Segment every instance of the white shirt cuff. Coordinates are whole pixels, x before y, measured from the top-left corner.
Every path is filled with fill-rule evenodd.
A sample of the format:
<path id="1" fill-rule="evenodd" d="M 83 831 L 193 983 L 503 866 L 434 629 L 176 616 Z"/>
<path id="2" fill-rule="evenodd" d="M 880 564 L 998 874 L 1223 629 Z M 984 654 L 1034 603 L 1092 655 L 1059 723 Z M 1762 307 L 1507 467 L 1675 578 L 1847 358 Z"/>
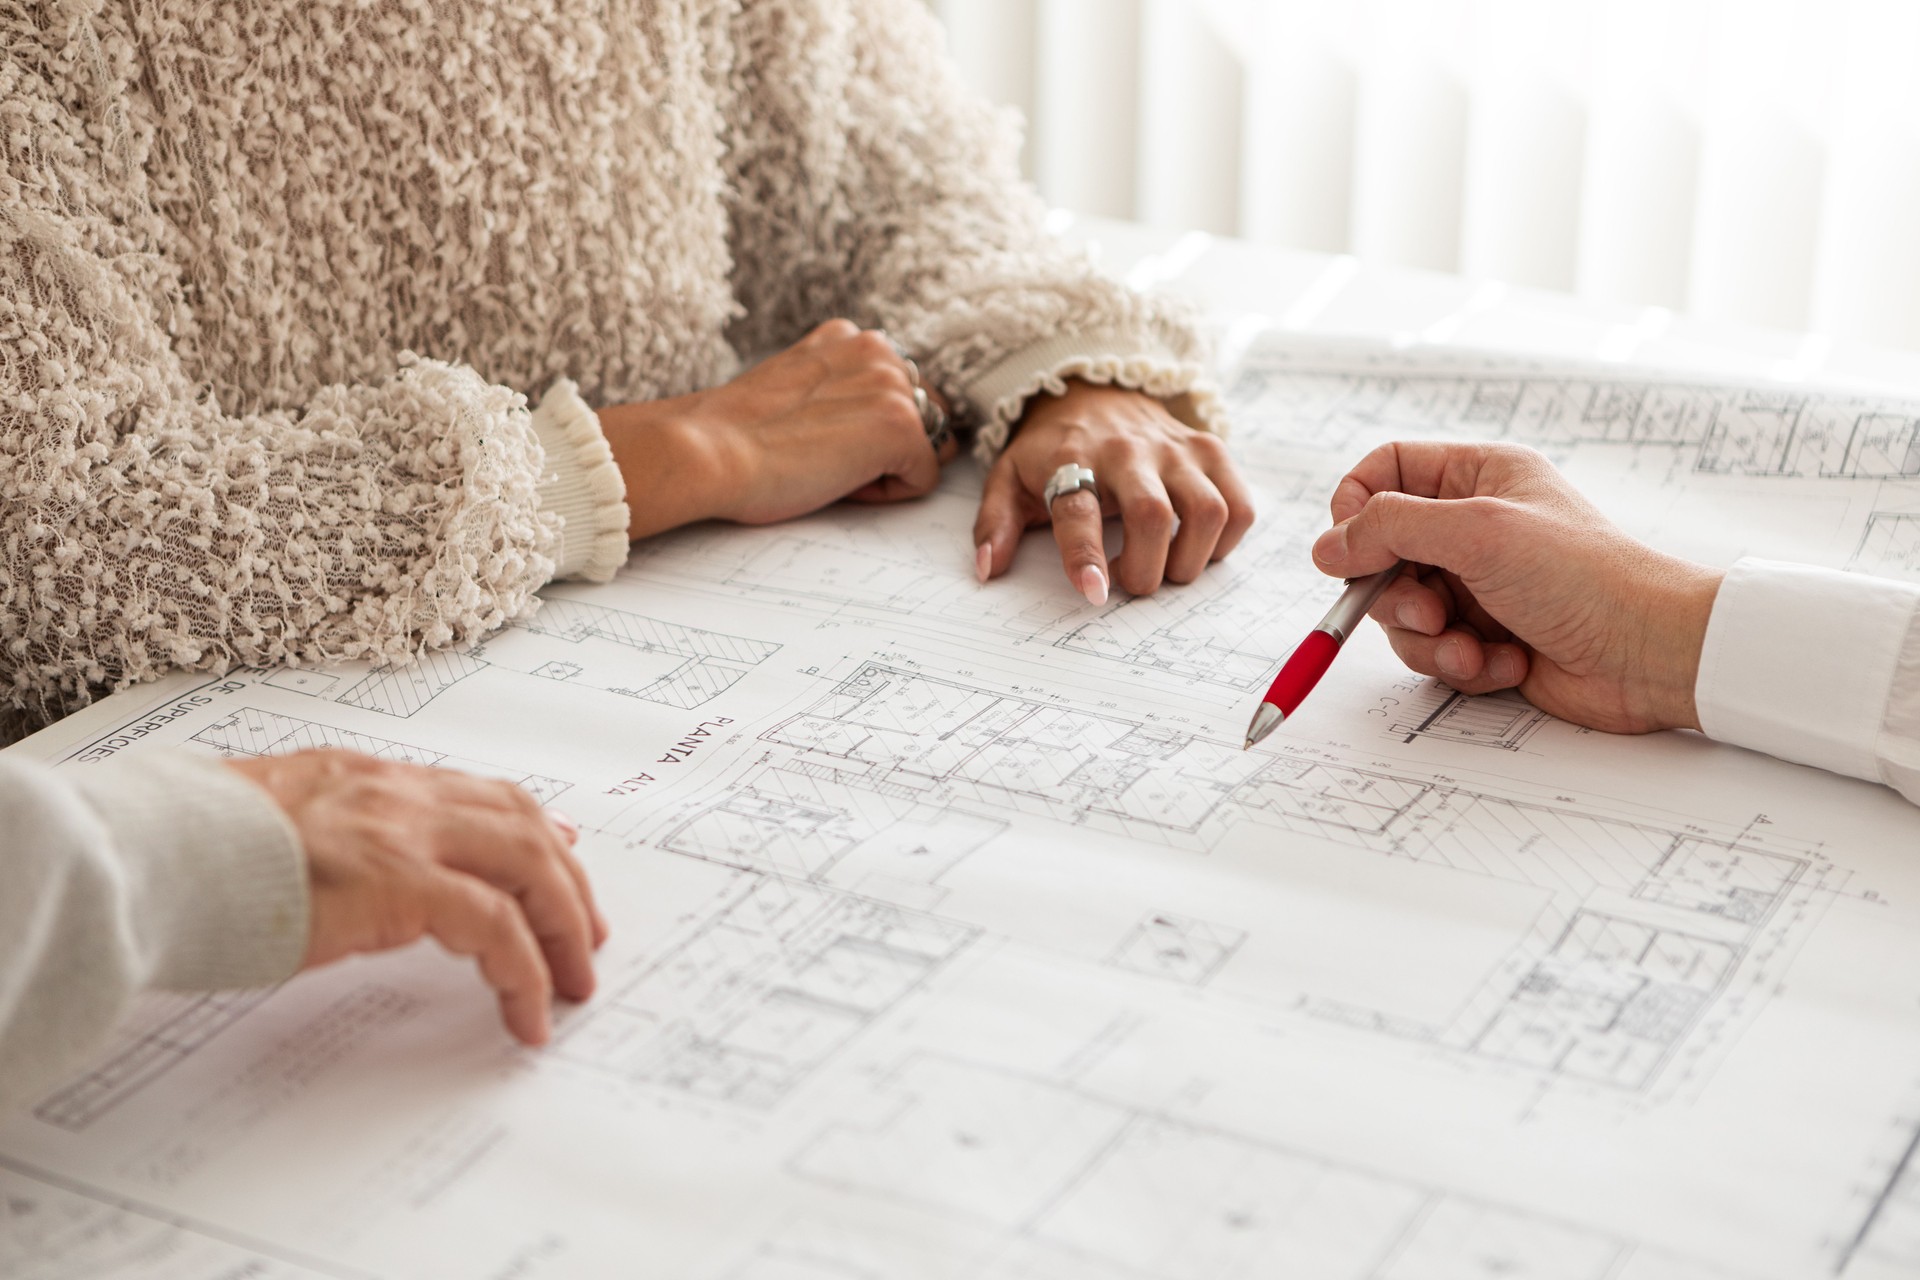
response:
<path id="1" fill-rule="evenodd" d="M 1920 586 L 1803 565 L 1744 559 L 1730 569 L 1718 592 L 1709 622 L 1696 683 L 1696 702 L 1702 728 L 1712 737 L 1803 764 L 1874 781 L 1883 781 L 1876 748 L 1887 712 L 1895 671 L 1920 595 Z"/>
<path id="2" fill-rule="evenodd" d="M 624 483 L 595 413 L 580 396 L 575 383 L 563 379 L 551 387 L 531 414 L 533 427 L 546 456 L 539 489 L 542 510 L 562 517 L 562 543 L 557 553 L 555 579 L 610 580 L 627 559 L 629 516 Z"/>

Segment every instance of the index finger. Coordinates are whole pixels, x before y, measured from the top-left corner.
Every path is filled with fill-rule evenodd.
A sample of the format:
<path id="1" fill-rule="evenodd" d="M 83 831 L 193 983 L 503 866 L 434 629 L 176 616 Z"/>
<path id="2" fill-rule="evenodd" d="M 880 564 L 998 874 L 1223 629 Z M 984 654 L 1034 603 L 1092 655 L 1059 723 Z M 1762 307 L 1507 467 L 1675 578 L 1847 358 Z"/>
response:
<path id="1" fill-rule="evenodd" d="M 568 816 L 546 808 L 522 786 L 495 779 L 485 779 L 453 769 L 421 770 L 424 783 L 440 788 L 450 801 L 456 798 L 481 808 L 536 817 L 554 828 L 554 839 L 538 841 L 555 857 L 571 884 L 590 925 L 592 947 L 599 948 L 610 932 L 589 880 L 573 849 L 579 838 L 579 825 Z"/>
<path id="2" fill-rule="evenodd" d="M 1438 441 L 1398 441 L 1379 446 L 1366 455 L 1337 485 L 1330 506 L 1334 524 L 1353 518 L 1375 493 L 1399 492 L 1427 498 L 1471 496 L 1476 490 L 1478 473 L 1486 451 L 1484 446 L 1469 443 Z"/>

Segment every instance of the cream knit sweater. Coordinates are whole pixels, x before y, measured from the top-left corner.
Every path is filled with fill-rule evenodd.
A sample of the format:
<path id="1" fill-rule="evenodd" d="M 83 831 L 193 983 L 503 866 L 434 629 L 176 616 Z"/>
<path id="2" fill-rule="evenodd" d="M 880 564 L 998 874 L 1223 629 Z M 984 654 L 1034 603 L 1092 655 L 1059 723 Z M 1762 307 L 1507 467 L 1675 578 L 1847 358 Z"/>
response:
<path id="1" fill-rule="evenodd" d="M 1192 330 L 1045 241 L 1035 198 L 1016 181 L 1014 123 L 970 99 L 941 55 L 938 30 L 918 0 L 68 0 L 0 9 L 0 700 L 26 728 L 110 688 L 178 668 L 391 659 L 474 638 L 535 607 L 533 593 L 556 574 L 607 577 L 625 554 L 620 484 L 588 406 L 682 394 L 729 378 L 747 354 L 785 345 L 833 315 L 887 328 L 978 421 L 990 454 L 1029 395 L 1067 375 L 1119 381 L 1163 396 L 1196 424 L 1209 414 Z"/>
<path id="2" fill-rule="evenodd" d="M 1015 178 L 1015 126 L 962 91 L 919 0 L 48 0 L 0 5 L 0 743 L 114 688 L 177 668 L 394 659 L 474 638 L 537 607 L 533 592 L 557 574 L 606 578 L 625 557 L 625 496 L 590 405 L 683 394 L 730 377 L 744 354 L 776 349 L 833 315 L 887 328 L 976 422 L 990 456 L 1031 395 L 1075 375 L 1156 393 L 1195 426 L 1212 415 L 1192 329 L 1046 242 L 1036 200 Z M 0 1105 L 33 1096 L 103 1032 L 143 984 L 240 985 L 286 977 L 305 948 L 305 879 L 294 834 L 264 795 L 207 760 L 150 761 L 76 779 L 0 758 L 0 1039 Z"/>

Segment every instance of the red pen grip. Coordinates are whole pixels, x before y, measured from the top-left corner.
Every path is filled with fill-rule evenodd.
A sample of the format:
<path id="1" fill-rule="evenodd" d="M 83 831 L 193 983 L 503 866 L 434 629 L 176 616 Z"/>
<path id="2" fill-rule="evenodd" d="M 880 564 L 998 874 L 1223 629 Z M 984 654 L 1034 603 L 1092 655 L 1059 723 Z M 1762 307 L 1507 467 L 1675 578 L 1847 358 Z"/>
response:
<path id="1" fill-rule="evenodd" d="M 1299 644 L 1284 664 L 1262 700 L 1274 705 L 1286 716 L 1291 717 L 1296 709 L 1329 668 L 1341 646 L 1334 636 L 1325 631 L 1314 630 Z"/>

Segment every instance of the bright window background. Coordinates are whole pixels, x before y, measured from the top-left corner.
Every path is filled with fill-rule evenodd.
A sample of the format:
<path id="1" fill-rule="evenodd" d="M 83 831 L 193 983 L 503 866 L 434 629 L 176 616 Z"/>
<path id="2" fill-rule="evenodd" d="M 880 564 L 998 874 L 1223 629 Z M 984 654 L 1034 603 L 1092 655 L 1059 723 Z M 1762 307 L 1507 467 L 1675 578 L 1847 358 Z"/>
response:
<path id="1" fill-rule="evenodd" d="M 1714 319 L 1819 331 L 1841 337 L 1920 349 L 1920 1 L 1891 0 L 932 0 L 975 86 L 1029 117 L 1028 170 L 1052 204 L 1069 209 L 1560 290 L 1608 301 L 1664 307 Z"/>

